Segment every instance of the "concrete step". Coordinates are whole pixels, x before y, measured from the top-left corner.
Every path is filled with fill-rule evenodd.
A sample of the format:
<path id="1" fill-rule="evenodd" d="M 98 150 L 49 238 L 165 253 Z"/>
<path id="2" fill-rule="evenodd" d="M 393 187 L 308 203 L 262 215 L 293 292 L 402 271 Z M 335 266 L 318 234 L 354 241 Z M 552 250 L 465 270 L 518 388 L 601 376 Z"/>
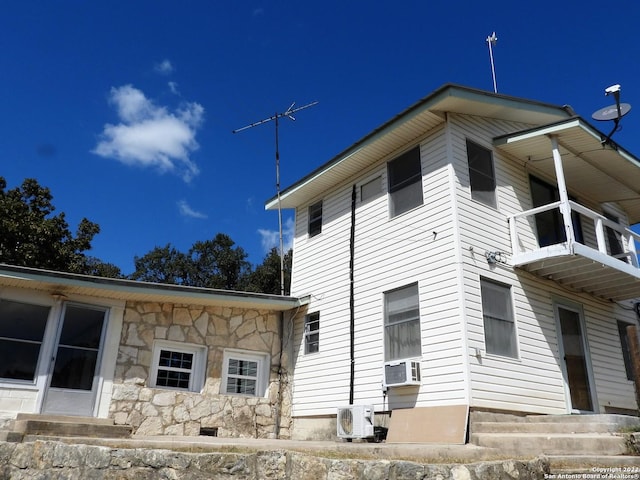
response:
<path id="1" fill-rule="evenodd" d="M 525 417 L 525 422 L 530 423 L 544 423 L 542 424 L 557 423 L 571 424 L 582 423 L 614 423 L 623 427 L 640 426 L 640 418 L 635 416 L 612 414 L 586 414 L 582 415 L 529 415 Z"/>
<path id="2" fill-rule="evenodd" d="M 20 414 L 13 422 L 9 431 L 16 439 L 18 434 L 22 437 L 34 435 L 64 437 L 75 436 L 95 438 L 130 438 L 132 431 L 131 426 L 115 425 L 112 419 L 102 419 L 86 417 L 55 416 L 39 415 L 30 415 Z"/>
<path id="3" fill-rule="evenodd" d="M 635 479 L 640 477 L 640 456 L 601 456 L 579 455 L 549 455 L 548 458 L 550 465 L 550 474 L 555 476 L 566 475 L 566 478 L 576 478 L 575 475 L 582 475 L 578 478 L 606 479 L 609 478 L 622 478 Z"/>
<path id="4" fill-rule="evenodd" d="M 101 418 L 80 416 L 62 415 L 53 415 L 35 414 L 19 413 L 15 420 L 32 420 L 63 423 L 78 423 L 94 425 L 114 425 L 114 420 L 110 418 Z"/>
<path id="5" fill-rule="evenodd" d="M 471 425 L 472 432 L 475 433 L 615 433 L 620 431 L 622 427 L 619 423 L 587 422 L 562 423 L 552 422 L 478 422 Z"/>
<path id="6" fill-rule="evenodd" d="M 525 455 L 570 455 L 578 453 L 584 455 L 623 455 L 629 452 L 625 437 L 621 435 L 580 433 L 572 434 L 546 434 L 496 433 L 472 433 L 470 437 L 471 443 L 483 447 L 499 449 L 506 454 Z"/>

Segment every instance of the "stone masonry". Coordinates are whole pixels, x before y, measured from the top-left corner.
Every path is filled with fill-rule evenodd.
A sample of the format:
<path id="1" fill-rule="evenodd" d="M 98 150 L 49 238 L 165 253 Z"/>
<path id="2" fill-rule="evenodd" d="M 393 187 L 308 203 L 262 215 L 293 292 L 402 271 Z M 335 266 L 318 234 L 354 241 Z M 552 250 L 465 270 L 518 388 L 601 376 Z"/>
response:
<path id="1" fill-rule="evenodd" d="M 216 429 L 219 437 L 290 438 L 291 395 L 288 387 L 286 366 L 288 361 L 286 353 L 280 354 L 279 313 L 269 311 L 167 304 L 129 302 L 126 307 L 114 380 L 110 413 L 116 424 L 127 424 L 133 426 L 135 435 L 200 435 L 201 428 Z M 192 392 L 174 389 L 150 388 L 149 376 L 152 359 L 153 343 L 157 340 L 173 341 L 205 346 L 208 352 L 204 386 L 201 392 Z M 271 364 L 266 397 L 220 394 L 224 348 L 230 348 L 269 354 Z M 279 369 L 280 360 L 284 366 Z"/>

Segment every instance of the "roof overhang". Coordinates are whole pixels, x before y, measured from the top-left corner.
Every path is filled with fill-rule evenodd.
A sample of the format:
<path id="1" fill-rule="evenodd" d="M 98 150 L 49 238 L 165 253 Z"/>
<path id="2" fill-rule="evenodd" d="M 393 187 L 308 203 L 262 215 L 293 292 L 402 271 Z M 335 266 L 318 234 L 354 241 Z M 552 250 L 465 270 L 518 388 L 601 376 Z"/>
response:
<path id="1" fill-rule="evenodd" d="M 266 202 L 265 209 L 292 208 L 308 202 L 351 177 L 364 171 L 377 162 L 395 153 L 399 153 L 428 132 L 446 121 L 446 113 L 456 113 L 480 116 L 535 125 L 546 124 L 571 116 L 569 107 L 562 107 L 493 93 L 452 84 L 446 84 L 393 118 L 342 152 L 326 163 L 280 193 L 280 200 L 277 195 Z"/>
<path id="2" fill-rule="evenodd" d="M 626 211 L 630 224 L 640 223 L 640 160 L 611 141 L 604 143 L 606 135 L 596 129 L 580 117 L 574 117 L 564 121 L 496 137 L 493 142 L 495 147 L 526 162 L 527 168 L 541 173 L 551 178 L 556 178 L 550 136 L 556 136 L 559 145 L 566 184 L 571 193 L 597 203 L 616 202 Z"/>
<path id="3" fill-rule="evenodd" d="M 209 306 L 234 307 L 238 308 L 283 311 L 297 308 L 308 303 L 309 299 L 256 293 L 202 288 L 105 278 L 58 272 L 0 264 L 0 290 L 4 287 L 28 289 L 55 294 L 88 296 L 113 300 L 141 302 L 155 302 Z"/>

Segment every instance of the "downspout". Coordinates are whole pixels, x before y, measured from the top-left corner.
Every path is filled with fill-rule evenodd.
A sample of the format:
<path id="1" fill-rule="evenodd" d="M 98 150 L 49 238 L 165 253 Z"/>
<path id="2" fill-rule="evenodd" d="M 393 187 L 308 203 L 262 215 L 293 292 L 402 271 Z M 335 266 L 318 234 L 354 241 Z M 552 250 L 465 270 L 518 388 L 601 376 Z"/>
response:
<path id="1" fill-rule="evenodd" d="M 279 319 L 279 323 L 278 327 L 280 340 L 280 347 L 277 368 L 278 388 L 276 402 L 274 409 L 274 432 L 276 440 L 280 438 L 280 432 L 281 422 L 283 381 L 284 371 L 283 373 L 282 363 L 284 344 L 284 312 L 280 312 Z"/>
<path id="2" fill-rule="evenodd" d="M 354 399 L 355 369 L 355 309 L 354 286 L 354 271 L 355 249 L 355 230 L 356 208 L 356 185 L 354 184 L 352 189 L 351 206 L 350 248 L 350 261 L 349 265 L 350 283 L 350 377 L 349 400 L 349 405 L 353 405 Z"/>

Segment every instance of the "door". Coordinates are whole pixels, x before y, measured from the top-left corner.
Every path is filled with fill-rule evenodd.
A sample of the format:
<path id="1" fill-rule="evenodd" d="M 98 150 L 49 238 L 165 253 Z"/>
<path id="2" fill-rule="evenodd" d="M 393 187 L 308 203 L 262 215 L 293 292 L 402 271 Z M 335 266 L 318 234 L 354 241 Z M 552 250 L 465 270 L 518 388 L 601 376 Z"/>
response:
<path id="1" fill-rule="evenodd" d="M 98 378 L 105 325 L 106 310 L 79 305 L 67 304 L 64 308 L 56 342 L 53 352 L 43 407 L 43 413 L 50 414 L 93 416 L 94 405 L 99 384 Z"/>
<path id="2" fill-rule="evenodd" d="M 590 361 L 584 335 L 582 315 L 580 309 L 562 305 L 556 305 L 556 314 L 560 332 L 560 351 L 564 364 L 565 383 L 569 392 L 571 411 L 586 412 L 594 412 L 593 382 Z"/>

